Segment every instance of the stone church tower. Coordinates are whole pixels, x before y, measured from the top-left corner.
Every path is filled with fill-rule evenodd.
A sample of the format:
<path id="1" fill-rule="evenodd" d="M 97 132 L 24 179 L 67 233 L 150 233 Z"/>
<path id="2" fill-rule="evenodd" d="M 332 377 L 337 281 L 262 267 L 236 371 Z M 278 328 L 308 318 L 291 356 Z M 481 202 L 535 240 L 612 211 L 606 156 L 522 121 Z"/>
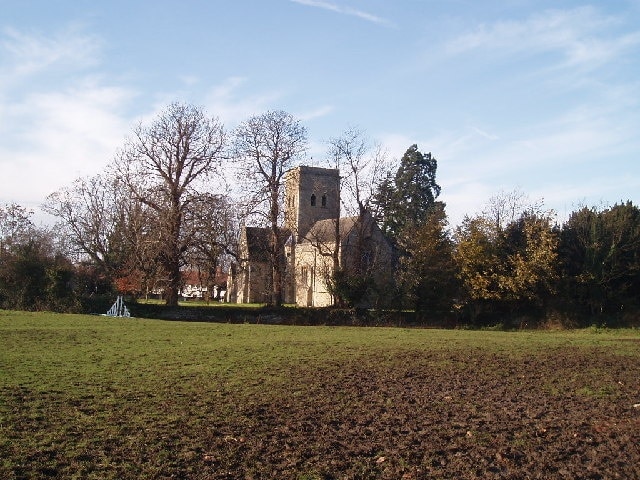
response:
<path id="1" fill-rule="evenodd" d="M 294 237 L 295 242 L 299 243 L 318 220 L 338 219 L 340 215 L 340 179 L 339 170 L 305 166 L 300 166 L 287 171 L 285 179 L 285 205 L 286 227 Z"/>
<path id="2" fill-rule="evenodd" d="M 286 249 L 286 277 L 285 300 L 289 302 L 301 305 L 310 306 L 316 303 L 313 299 L 316 273 L 317 261 L 309 261 L 308 254 L 311 229 L 320 221 L 338 222 L 340 214 L 340 179 L 339 170 L 305 166 L 298 166 L 288 171 L 285 178 L 285 225 L 291 236 Z"/>

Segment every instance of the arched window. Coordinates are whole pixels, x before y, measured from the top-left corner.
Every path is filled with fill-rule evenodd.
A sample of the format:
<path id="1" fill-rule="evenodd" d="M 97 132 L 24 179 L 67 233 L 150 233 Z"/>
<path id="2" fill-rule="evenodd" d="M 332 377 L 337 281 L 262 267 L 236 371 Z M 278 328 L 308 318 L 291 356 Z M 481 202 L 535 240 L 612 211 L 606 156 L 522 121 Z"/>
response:
<path id="1" fill-rule="evenodd" d="M 311 206 L 316 206 L 316 198 L 315 194 L 312 194 L 311 197 Z"/>
<path id="2" fill-rule="evenodd" d="M 325 193 L 321 198 L 321 207 L 326 208 L 327 204 L 327 197 Z"/>

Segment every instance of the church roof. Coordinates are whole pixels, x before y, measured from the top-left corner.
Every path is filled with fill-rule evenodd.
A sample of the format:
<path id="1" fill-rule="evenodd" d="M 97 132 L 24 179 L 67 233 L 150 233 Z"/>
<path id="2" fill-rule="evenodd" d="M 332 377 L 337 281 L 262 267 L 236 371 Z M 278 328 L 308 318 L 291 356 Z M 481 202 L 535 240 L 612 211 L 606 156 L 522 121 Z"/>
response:
<path id="1" fill-rule="evenodd" d="M 260 227 L 244 226 L 244 234 L 246 241 L 246 259 L 254 261 L 269 261 L 270 257 L 271 235 L 271 229 L 267 227 Z M 283 240 L 290 236 L 290 231 L 286 229 L 280 229 L 280 234 Z"/>
<path id="2" fill-rule="evenodd" d="M 244 227 L 245 233 L 247 253 L 248 259 L 256 261 L 266 261 L 269 259 L 270 229 L 263 227 L 253 227 L 248 226 Z"/>
<path id="3" fill-rule="evenodd" d="M 317 221 L 311 228 L 302 241 L 307 241 L 313 243 L 335 243 L 335 235 L 336 219 L 326 219 Z M 352 217 L 344 217 L 339 219 L 339 230 L 341 243 L 346 238 L 351 231 L 358 220 L 357 215 Z"/>

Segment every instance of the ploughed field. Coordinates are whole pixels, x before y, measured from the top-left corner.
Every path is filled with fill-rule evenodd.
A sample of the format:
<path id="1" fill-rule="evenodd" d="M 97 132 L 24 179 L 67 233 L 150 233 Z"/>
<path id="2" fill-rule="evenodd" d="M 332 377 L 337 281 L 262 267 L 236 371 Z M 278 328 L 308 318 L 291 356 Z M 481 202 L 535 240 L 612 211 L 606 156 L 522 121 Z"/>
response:
<path id="1" fill-rule="evenodd" d="M 0 479 L 50 478 L 325 479 L 405 478 L 620 479 L 640 478 L 640 332 L 592 329 L 570 332 L 506 332 L 385 328 L 295 327 L 193 323 L 0 311 Z"/>

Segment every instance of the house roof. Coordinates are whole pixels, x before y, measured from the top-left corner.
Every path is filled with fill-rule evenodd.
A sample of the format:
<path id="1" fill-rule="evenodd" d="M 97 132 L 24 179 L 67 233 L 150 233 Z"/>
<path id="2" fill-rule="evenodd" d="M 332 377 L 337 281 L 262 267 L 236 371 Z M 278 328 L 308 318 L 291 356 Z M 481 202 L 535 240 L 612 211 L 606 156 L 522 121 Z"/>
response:
<path id="1" fill-rule="evenodd" d="M 186 269 L 181 271 L 183 282 L 184 280 L 185 285 L 189 285 L 196 286 L 200 285 L 205 284 L 210 280 L 207 273 L 196 270 L 190 269 Z M 213 280 L 213 284 L 218 286 L 226 284 L 228 275 L 227 273 L 223 271 L 222 267 L 218 266 L 216 270 L 214 279 Z"/>

